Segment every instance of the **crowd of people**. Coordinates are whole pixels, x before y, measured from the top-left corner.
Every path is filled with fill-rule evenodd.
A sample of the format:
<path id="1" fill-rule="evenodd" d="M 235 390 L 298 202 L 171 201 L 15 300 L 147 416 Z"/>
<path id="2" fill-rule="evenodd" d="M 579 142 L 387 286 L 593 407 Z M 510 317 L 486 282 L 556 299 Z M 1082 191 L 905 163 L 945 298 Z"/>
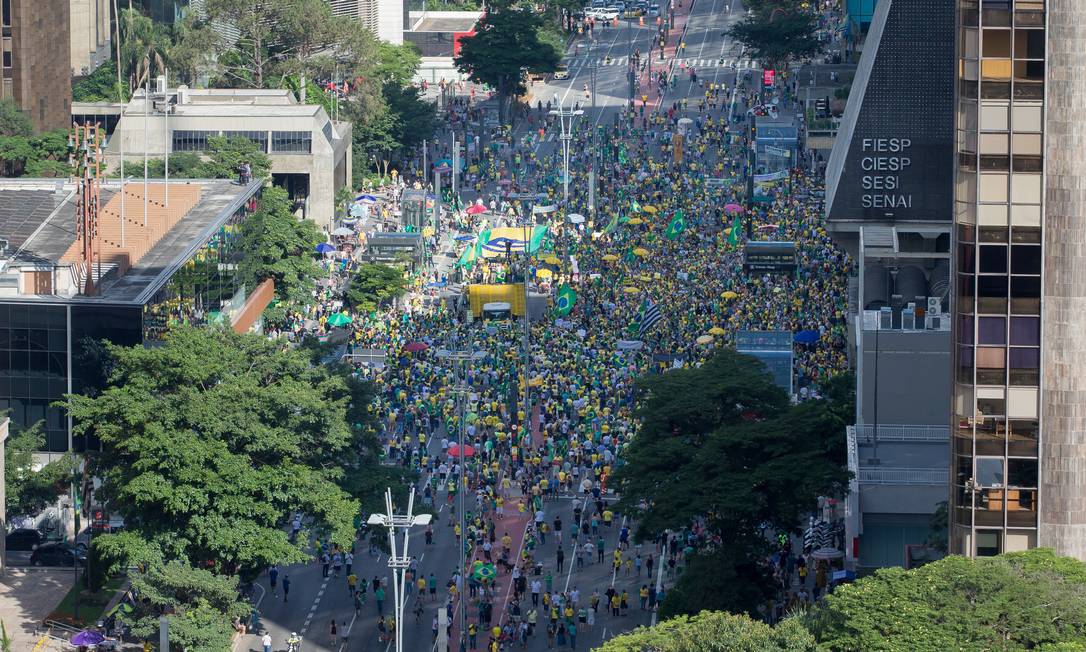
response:
<path id="1" fill-rule="evenodd" d="M 636 429 L 633 386 L 638 376 L 701 362 L 718 346 L 732 345 L 739 331 L 815 331 L 816 340 L 794 346 L 796 387 L 807 391 L 845 368 L 845 282 L 851 262 L 826 233 L 819 203 L 821 176 L 796 167 L 761 194 L 767 200 L 748 204 L 742 195 L 748 143 L 733 121 L 758 98 L 710 83 L 703 99 L 654 108 L 632 103 L 596 128 L 581 128 L 573 135 L 569 200 L 561 199 L 560 153 L 539 154 L 540 132 L 552 128 L 543 106 L 536 107 L 532 131 L 517 138 L 505 131 L 478 142 L 468 134 L 463 188 L 466 206 L 475 200 L 487 209 L 477 216 L 451 212 L 428 241 L 436 254 L 492 226 L 521 224 L 529 210 L 510 193 L 543 192 L 557 208 L 549 217 L 547 242 L 530 264 L 529 274 L 543 290 L 569 286 L 577 295 L 572 311 L 557 318 L 547 315 L 531 323 L 525 354 L 522 325 L 516 320 L 486 321 L 466 315 L 467 303 L 449 300 L 444 281 L 457 277 L 466 285 L 518 274 L 522 261 L 497 256 L 457 270 L 432 266 L 410 276 L 408 294 L 396 305 L 371 314 L 350 312 L 341 294 L 357 262 L 346 248 L 322 260 L 327 274 L 310 305 L 295 308 L 277 334 L 297 340 L 339 331 L 352 351 L 381 351 L 380 364 L 359 363 L 357 372 L 376 386 L 375 413 L 383 426 L 382 443 L 387 462 L 419 470 L 423 502 L 446 506 L 458 545 L 466 545 L 467 565 L 439 575 L 413 567 L 410 585 L 417 585 L 416 623 L 423 623 L 423 605 L 442 604 L 468 612 L 465 632 L 451 619 L 448 632 L 470 650 L 522 645 L 542 631 L 552 645 L 576 647 L 577 635 L 601 617 L 654 608 L 700 540 L 683 532 L 664 537 L 644 549 L 630 539 L 630 522 L 614 512 L 608 483 Z M 749 233 L 758 239 L 795 242 L 795 273 L 745 273 L 742 253 Z M 484 135 L 483 113 L 465 98 L 446 104 L 448 122 Z M 609 565 L 611 583 L 582 590 L 560 574 L 600 563 Z M 389 211 L 404 184 L 433 178 L 419 160 L 415 176 L 385 190 L 381 211 Z M 659 308 L 662 319 L 645 333 L 635 327 L 649 302 Z M 684 128 L 681 156 L 675 156 L 675 137 L 682 117 L 693 122 Z M 438 354 L 438 350 L 471 352 L 470 362 Z M 429 165 L 446 155 L 441 144 L 426 153 Z M 328 318 L 349 312 L 350 324 L 336 328 Z M 681 211 L 686 229 L 668 228 Z M 377 627 L 386 635 L 391 629 L 384 613 Z M 635 572 L 634 591 L 620 585 Z M 665 578 L 659 587 L 654 569 Z"/>

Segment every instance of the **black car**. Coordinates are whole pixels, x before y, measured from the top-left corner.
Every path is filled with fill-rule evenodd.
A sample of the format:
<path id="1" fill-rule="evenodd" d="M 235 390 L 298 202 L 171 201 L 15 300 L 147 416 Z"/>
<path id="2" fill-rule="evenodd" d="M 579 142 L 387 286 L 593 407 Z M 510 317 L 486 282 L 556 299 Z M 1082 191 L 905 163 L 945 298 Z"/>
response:
<path id="1" fill-rule="evenodd" d="M 30 564 L 34 566 L 65 566 L 84 565 L 86 556 L 68 543 L 46 543 L 38 546 L 31 555 Z"/>
<path id="2" fill-rule="evenodd" d="M 41 544 L 45 541 L 45 536 L 39 531 L 35 529 L 24 528 L 22 529 L 16 529 L 6 535 L 6 549 L 9 551 L 30 551 Z"/>

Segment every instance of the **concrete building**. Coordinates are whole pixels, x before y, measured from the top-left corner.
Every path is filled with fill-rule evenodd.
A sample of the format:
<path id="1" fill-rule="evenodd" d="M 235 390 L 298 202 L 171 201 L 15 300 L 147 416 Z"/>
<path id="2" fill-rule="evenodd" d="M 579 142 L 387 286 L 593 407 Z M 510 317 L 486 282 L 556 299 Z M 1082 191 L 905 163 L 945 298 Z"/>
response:
<path id="1" fill-rule="evenodd" d="M 111 35 L 111 13 L 109 0 L 70 0 L 70 28 L 71 76 L 85 76 L 94 71 L 101 63 L 110 59 Z"/>
<path id="2" fill-rule="evenodd" d="M 219 90 L 215 89 L 166 89 L 162 83 L 159 89 L 152 89 L 150 102 L 146 101 L 143 90 L 138 90 L 127 105 L 77 105 L 72 112 L 81 116 L 95 114 L 105 120 L 112 114 L 120 116 L 107 148 L 107 158 L 113 167 L 123 149 L 126 161 L 141 165 L 145 151 L 152 157 L 162 158 L 167 152 L 203 152 L 210 136 L 234 136 L 248 138 L 270 157 L 273 182 L 287 189 L 295 199 L 302 214 L 325 228 L 331 227 L 334 211 L 334 196 L 339 189 L 350 184 L 352 172 L 352 136 L 350 123 L 333 121 L 319 105 L 299 103 L 290 90 L 268 89 Z"/>
<path id="3" fill-rule="evenodd" d="M 951 337 L 949 295 L 953 193 L 953 102 L 954 0 L 880 0 L 875 10 L 848 101 L 827 166 L 826 214 L 829 231 L 857 262 L 849 286 L 849 330 L 851 357 L 857 380 L 857 423 L 847 429 L 849 466 L 855 477 L 846 504 L 846 557 L 859 568 L 918 563 L 926 550 L 932 515 L 948 497 L 949 430 L 945 416 L 949 407 Z"/>
<path id="4" fill-rule="evenodd" d="M 1086 4 L 1078 0 L 956 0 L 959 21 L 958 60 L 955 219 L 955 281 L 953 429 L 951 552 L 972 556 L 986 556 L 1043 545 L 1086 561 L 1086 262 L 1086 160 L 1080 151 L 1086 132 Z"/>
<path id="5" fill-rule="evenodd" d="M 69 0 L 0 0 L 2 4 L 2 79 L 0 83 L 0 98 L 12 99 L 30 118 L 36 130 L 67 128 L 70 124 L 71 87 L 70 65 Z"/>
<path id="6" fill-rule="evenodd" d="M 103 381 L 94 351 L 100 339 L 123 345 L 152 344 L 174 324 L 222 323 L 241 333 L 259 325 L 259 317 L 274 295 L 274 286 L 244 287 L 236 275 L 238 224 L 248 216 L 261 184 L 238 185 L 226 180 L 190 180 L 170 182 L 168 193 L 163 183 L 127 182 L 122 196 L 119 182 L 102 185 L 98 224 L 98 262 L 89 269 L 95 284 L 94 294 L 84 294 L 86 274 L 76 233 L 76 187 L 66 181 L 51 179 L 0 179 L 0 410 L 9 411 L 13 424 L 22 427 L 43 421 L 46 452 L 81 451 L 98 447 L 95 441 L 73 436 L 72 425 L 62 409 L 53 405 L 67 393 L 80 393 Z"/>

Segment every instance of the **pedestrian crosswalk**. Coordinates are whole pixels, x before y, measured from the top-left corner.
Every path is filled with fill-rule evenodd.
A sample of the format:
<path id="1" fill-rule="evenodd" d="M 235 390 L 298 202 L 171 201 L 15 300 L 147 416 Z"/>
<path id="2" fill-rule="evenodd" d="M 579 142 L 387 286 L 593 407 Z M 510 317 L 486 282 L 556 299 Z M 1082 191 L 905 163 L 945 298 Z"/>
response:
<path id="1" fill-rule="evenodd" d="M 700 68 L 730 68 L 742 70 L 753 69 L 758 67 L 757 63 L 749 59 L 723 58 L 684 58 L 676 60 L 676 67 L 680 66 L 687 68 L 692 67 L 696 70 Z M 623 56 L 607 58 L 580 56 L 569 60 L 565 63 L 572 68 L 579 68 L 597 66 L 628 66 L 629 57 Z M 653 60 L 653 69 L 663 69 L 666 64 L 661 64 Z"/>

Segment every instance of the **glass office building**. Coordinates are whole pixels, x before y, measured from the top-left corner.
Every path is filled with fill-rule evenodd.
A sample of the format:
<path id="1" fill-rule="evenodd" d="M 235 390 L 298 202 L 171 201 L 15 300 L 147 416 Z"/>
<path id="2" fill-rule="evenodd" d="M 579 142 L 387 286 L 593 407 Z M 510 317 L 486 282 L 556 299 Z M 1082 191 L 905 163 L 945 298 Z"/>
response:
<path id="1" fill-rule="evenodd" d="M 952 409 L 951 553 L 986 556 L 1043 545 L 1086 559 L 1086 371 L 1080 363 L 1086 362 L 1086 265 L 1080 255 L 1086 242 L 1085 203 L 1081 187 L 1086 179 L 1086 157 L 1066 146 L 1086 136 L 1086 112 L 1081 79 L 1086 55 L 1077 45 L 1086 40 L 1086 4 L 1078 0 L 958 0 L 958 63 L 955 216 L 954 387 Z"/>

